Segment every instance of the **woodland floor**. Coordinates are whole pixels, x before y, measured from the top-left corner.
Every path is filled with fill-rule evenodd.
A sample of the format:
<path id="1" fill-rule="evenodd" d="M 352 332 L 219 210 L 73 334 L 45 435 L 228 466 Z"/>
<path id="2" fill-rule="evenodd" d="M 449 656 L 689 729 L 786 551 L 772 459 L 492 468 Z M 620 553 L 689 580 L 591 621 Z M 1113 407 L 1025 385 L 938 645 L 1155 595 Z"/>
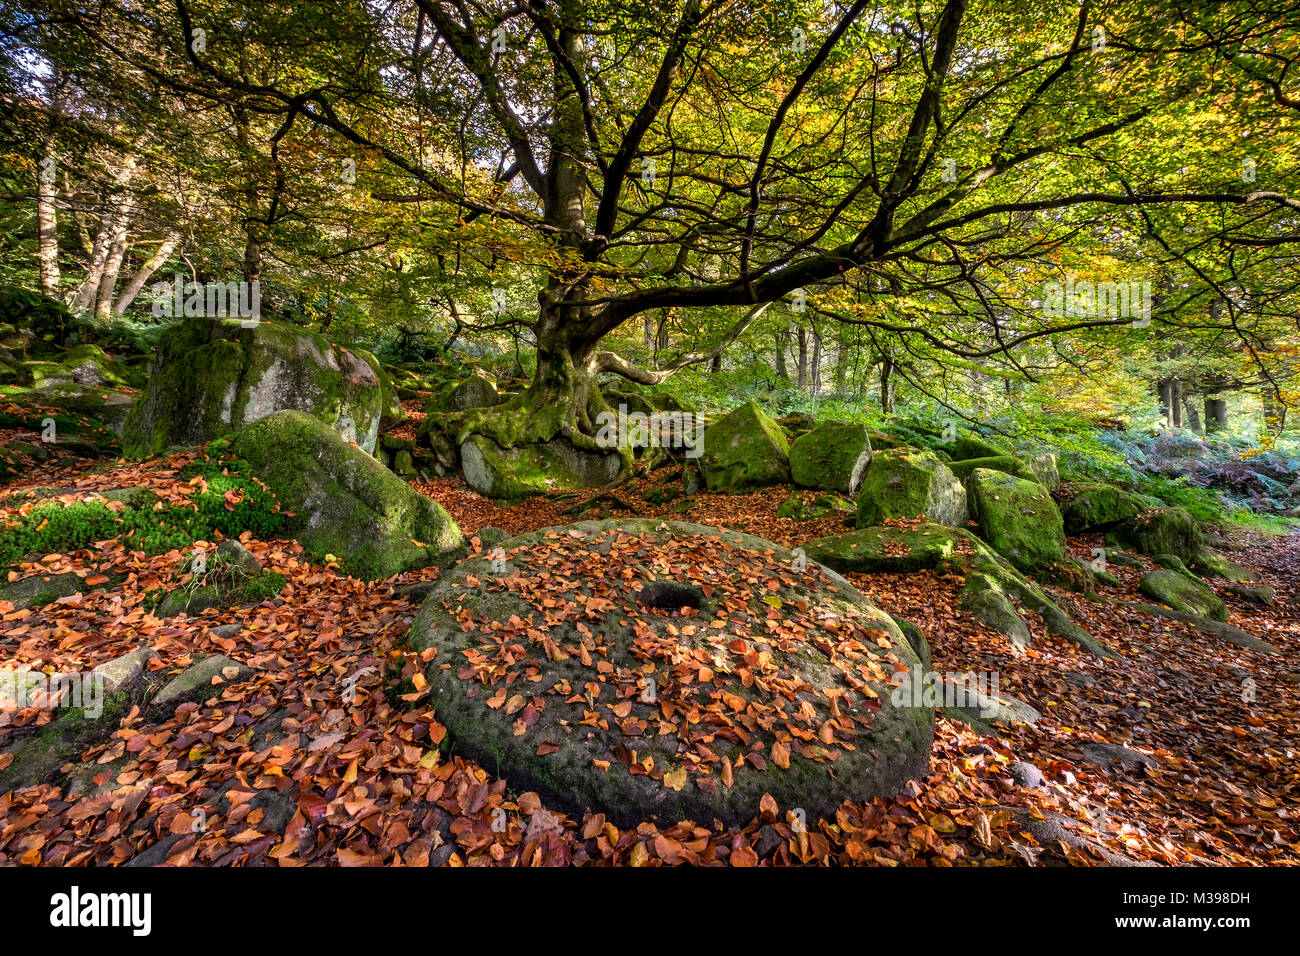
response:
<path id="1" fill-rule="evenodd" d="M 78 672 L 151 643 L 170 672 L 205 654 L 224 653 L 253 667 L 254 679 L 216 689 L 216 705 L 187 704 L 160 724 L 132 714 L 113 738 L 84 755 L 102 764 L 98 794 L 70 798 L 54 785 L 0 795 L 0 864 L 120 864 L 132 860 L 207 865 L 517 865 L 593 863 L 1045 865 L 1164 864 L 1262 865 L 1300 862 L 1299 803 L 1294 749 L 1300 734 L 1300 534 L 1282 538 L 1248 537 L 1232 556 L 1277 589 L 1276 605 L 1260 609 L 1227 594 L 1232 623 L 1283 650 L 1271 656 L 1199 634 L 1188 625 L 1054 591 L 1083 625 L 1121 655 L 1104 663 L 1034 626 L 1034 641 L 1024 654 L 956 608 L 957 582 L 928 574 L 849 576 L 880 608 L 918 623 L 930 640 L 936 671 L 998 671 L 1001 692 L 1018 696 L 1044 713 L 1039 723 L 990 738 L 940 716 L 929 777 L 895 798 L 842 806 L 834 820 L 808 821 L 808 833 L 792 831 L 785 809 L 767 800 L 743 830 L 714 829 L 706 821 L 620 830 L 597 815 L 576 819 L 549 812 L 535 794 L 514 794 L 494 772 L 439 749 L 444 734 L 422 691 L 403 700 L 385 691 L 422 668 L 399 648 L 418 605 L 394 589 L 436 575 L 435 569 L 369 585 L 305 560 L 295 542 L 245 541 L 266 568 L 289 579 L 277 602 L 162 621 L 142 610 L 146 591 L 175 585 L 182 556 L 176 552 L 148 558 L 109 541 L 96 549 L 48 556 L 23 572 L 75 572 L 104 587 L 42 608 L 0 614 L 0 663 Z M 789 487 L 740 496 L 699 494 L 688 513 L 643 501 L 653 484 L 641 479 L 616 491 L 637 513 L 743 530 L 792 547 L 848 528 L 841 518 L 801 523 L 774 517 Z M 488 524 L 516 533 L 572 521 L 575 499 L 536 499 L 505 509 L 471 491 L 457 478 L 418 485 L 447 508 L 469 537 Z M 68 488 L 67 502 L 101 489 L 145 484 L 174 501 L 193 491 L 174 477 L 185 456 L 142 464 L 43 466 L 0 494 L 38 485 Z M 1091 739 L 1121 744 L 1155 757 L 1153 767 L 1100 767 L 1082 761 L 1080 747 Z M 1015 786 L 1006 768 L 1016 760 L 1035 763 L 1047 780 L 1042 791 Z M 51 712 L 0 713 L 0 746 Z M 1108 595 L 1135 600 L 1138 571 L 1111 567 L 1125 584 Z M 344 680 L 365 668 L 352 703 L 344 703 Z M 235 621 L 245 626 L 231 638 L 217 637 L 210 628 Z M 1086 561 L 1096 541 L 1079 538 L 1070 545 Z M 505 809 L 510 826 L 496 833 L 497 808 Z M 1247 677 L 1255 681 L 1255 701 L 1242 699 Z M 194 810 L 206 806 L 203 828 L 196 832 Z M 213 794 L 230 787 L 218 813 Z"/>

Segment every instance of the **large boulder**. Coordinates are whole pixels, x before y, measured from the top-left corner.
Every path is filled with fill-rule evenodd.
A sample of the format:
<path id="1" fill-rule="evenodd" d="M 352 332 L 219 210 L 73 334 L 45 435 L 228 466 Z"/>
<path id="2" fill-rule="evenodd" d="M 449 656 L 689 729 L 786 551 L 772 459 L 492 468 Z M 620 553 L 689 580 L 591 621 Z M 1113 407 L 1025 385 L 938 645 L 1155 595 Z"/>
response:
<path id="1" fill-rule="evenodd" d="M 464 411 L 476 408 L 491 407 L 498 405 L 502 400 L 492 376 L 483 370 L 477 370 L 459 381 L 446 384 L 434 391 L 425 402 L 424 410 L 427 415 Z"/>
<path id="2" fill-rule="evenodd" d="M 283 411 L 261 418 L 244 428 L 233 440 L 232 449 L 239 458 L 246 460 L 277 498 L 282 508 L 295 513 L 290 529 L 300 542 L 318 555 L 332 554 L 340 558 L 350 573 L 366 579 L 385 578 L 404 570 L 449 563 L 463 553 L 463 537 L 455 522 L 440 505 L 421 494 L 314 416 L 298 411 Z"/>
<path id="3" fill-rule="evenodd" d="M 23 397 L 23 403 L 29 408 L 47 408 L 58 409 L 93 420 L 101 424 L 116 435 L 121 435 L 133 406 L 134 398 L 127 393 L 104 388 L 69 384 L 27 390 Z"/>
<path id="4" fill-rule="evenodd" d="M 369 453 L 374 451 L 382 417 L 394 414 L 379 363 L 365 351 L 334 346 L 312 330 L 266 321 L 245 329 L 239 320 L 195 318 L 176 325 L 161 336 L 150 369 L 150 383 L 133 408 L 122 438 L 125 455 L 143 458 L 172 446 L 201 444 L 277 412 L 292 410 L 311 414 Z"/>
<path id="5" fill-rule="evenodd" d="M 445 574 L 423 604 L 409 632 L 412 650 L 434 653 L 426 669 L 432 703 L 456 751 L 496 769 L 518 791 L 536 790 L 551 804 L 578 815 L 589 808 L 625 827 L 655 817 L 663 827 L 684 819 L 739 825 L 753 818 L 766 793 L 782 808 L 801 808 L 809 820 L 834 813 L 841 802 L 894 793 L 907 781 L 928 771 L 934 709 L 923 702 L 898 702 L 893 691 L 922 666 L 898 625 L 841 577 L 769 541 L 707 527 L 648 519 L 620 519 L 547 529 L 502 541 L 497 554 L 470 557 Z M 568 586 L 558 587 L 553 569 L 563 567 Z"/>
<path id="6" fill-rule="evenodd" d="M 1032 633 L 1017 608 L 1019 604 L 1041 616 L 1048 631 L 1085 648 L 1102 658 L 1112 656 L 1108 648 L 1073 621 L 1049 595 L 983 542 L 964 529 L 923 522 L 909 526 L 890 525 L 865 528 L 812 541 L 803 548 L 808 559 L 840 572 L 879 573 L 909 573 L 923 569 L 960 576 L 964 581 L 960 597 L 961 606 L 981 622 L 1007 635 L 1014 644 L 1025 644 Z"/>
<path id="7" fill-rule="evenodd" d="M 950 565 L 970 538 L 967 532 L 930 523 L 921 523 L 913 527 L 875 526 L 817 539 L 804 546 L 807 558 L 839 572 L 872 573 L 909 573 L 924 569 L 936 569 Z"/>
<path id="8" fill-rule="evenodd" d="M 758 487 L 790 482 L 789 442 L 780 426 L 752 400 L 708 427 L 704 433 L 699 461 L 708 491 L 743 492 Z"/>
<path id="9" fill-rule="evenodd" d="M 879 524 L 889 518 L 907 518 L 922 516 L 938 524 L 957 527 L 965 523 L 967 512 L 966 492 L 951 470 L 934 454 L 912 448 L 889 449 L 874 455 L 858 492 L 857 526 L 864 527 Z"/>
<path id="10" fill-rule="evenodd" d="M 123 386 L 131 384 L 129 374 L 124 366 L 98 346 L 91 344 L 81 344 L 65 351 L 59 358 L 59 362 L 71 372 L 73 380 L 76 384 L 88 386 Z"/>
<path id="11" fill-rule="evenodd" d="M 1011 452 L 1005 447 L 970 433 L 964 433 L 957 436 L 945 449 L 954 461 L 978 458 L 997 457 L 1011 457 Z"/>
<path id="12" fill-rule="evenodd" d="M 855 495 L 873 455 L 866 427 L 858 424 L 837 422 L 824 422 L 815 425 L 791 443 L 789 449 L 790 470 L 795 483 L 804 487 L 821 489 Z"/>
<path id="13" fill-rule="evenodd" d="M 467 485 L 485 496 L 513 501 L 547 492 L 602 487 L 612 484 L 622 473 L 622 460 L 617 452 L 594 452 L 577 448 L 563 439 L 504 448 L 483 435 L 473 435 L 460 445 L 460 462 Z"/>
<path id="14" fill-rule="evenodd" d="M 1212 589 L 1189 573 L 1163 568 L 1148 572 L 1139 582 L 1139 589 L 1142 593 L 1175 610 L 1220 622 L 1226 622 L 1228 615 L 1227 607 Z"/>
<path id="15" fill-rule="evenodd" d="M 983 468 L 1001 472 L 1028 480 L 1036 480 L 1036 475 L 1027 463 L 1018 458 L 1009 455 L 1005 456 L 991 456 L 950 462 L 948 467 L 959 480 L 965 482 L 976 469 Z"/>
<path id="16" fill-rule="evenodd" d="M 1060 488 L 1061 482 L 1058 465 L 1058 456 L 1051 452 L 1038 452 L 1028 454 L 1022 457 L 1033 473 L 1034 480 L 1036 480 L 1051 492 L 1055 492 Z"/>
<path id="17" fill-rule="evenodd" d="M 1199 524 L 1189 512 L 1180 508 L 1165 508 L 1145 511 L 1116 528 L 1115 537 L 1120 541 L 1130 545 L 1141 553 L 1148 555 L 1172 554 L 1188 562 L 1194 561 L 1204 548 Z"/>
<path id="18" fill-rule="evenodd" d="M 977 468 L 970 476 L 967 482 L 971 513 L 978 526 L 980 536 L 1022 572 L 1041 571 L 1048 565 L 1062 560 L 1066 553 L 1066 540 L 1062 517 L 1052 497 L 1042 485 L 998 471 Z"/>
<path id="19" fill-rule="evenodd" d="M 1095 482 L 1075 484 L 1073 497 L 1064 504 L 1061 509 L 1067 531 L 1071 534 L 1079 534 L 1108 529 L 1134 518 L 1148 507 L 1141 498 L 1114 485 Z"/>

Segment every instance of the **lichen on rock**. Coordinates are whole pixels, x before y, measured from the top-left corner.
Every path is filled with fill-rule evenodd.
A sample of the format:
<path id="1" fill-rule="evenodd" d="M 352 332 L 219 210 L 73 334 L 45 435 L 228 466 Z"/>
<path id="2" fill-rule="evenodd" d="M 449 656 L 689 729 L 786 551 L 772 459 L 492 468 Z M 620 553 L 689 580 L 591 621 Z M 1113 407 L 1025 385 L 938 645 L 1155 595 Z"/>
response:
<path id="1" fill-rule="evenodd" d="M 368 453 L 374 450 L 383 416 L 395 414 L 376 361 L 369 354 L 336 346 L 312 330 L 266 321 L 245 328 L 238 320 L 194 318 L 172 327 L 160 338 L 150 370 L 150 382 L 132 410 L 124 428 L 123 449 L 128 457 L 145 457 L 170 447 L 196 445 L 239 430 L 245 425 L 278 411 L 293 410 L 312 414 Z"/>

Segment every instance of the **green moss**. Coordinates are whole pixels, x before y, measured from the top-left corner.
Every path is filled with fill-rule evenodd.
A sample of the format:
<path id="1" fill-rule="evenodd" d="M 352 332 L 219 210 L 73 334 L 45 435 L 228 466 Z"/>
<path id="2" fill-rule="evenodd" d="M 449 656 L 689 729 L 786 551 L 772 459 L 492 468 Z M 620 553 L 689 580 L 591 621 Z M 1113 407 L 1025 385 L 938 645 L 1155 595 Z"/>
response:
<path id="1" fill-rule="evenodd" d="M 1226 623 L 1228 615 L 1226 605 L 1212 590 L 1189 573 L 1166 569 L 1159 569 L 1144 576 L 1139 583 L 1139 590 L 1159 602 L 1175 610 Z"/>
<path id="2" fill-rule="evenodd" d="M 1002 472 L 1024 480 L 1037 481 L 1036 475 L 1026 462 L 1014 457 L 1005 455 L 951 461 L 948 467 L 958 479 L 964 481 L 977 469 L 982 468 Z"/>
<path id="3" fill-rule="evenodd" d="M 350 573 L 367 578 L 385 578 L 401 571 L 449 561 L 463 551 L 463 537 L 452 518 L 435 502 L 417 492 L 373 458 L 343 440 L 332 428 L 304 412 L 284 411 L 260 419 L 247 426 L 234 440 L 233 448 L 271 489 L 283 507 L 295 513 L 288 530 L 316 555 L 333 554 L 343 559 Z"/>
<path id="4" fill-rule="evenodd" d="M 872 450 L 865 426 L 850 423 L 824 422 L 814 426 L 792 442 L 789 449 L 791 474 L 794 482 L 804 487 L 817 488 L 848 494 L 856 492 L 871 460 Z"/>
<path id="5" fill-rule="evenodd" d="M 953 526 L 964 522 L 966 514 L 966 493 L 951 471 L 932 453 L 910 448 L 902 448 L 883 451 L 874 455 L 858 493 L 857 523 L 860 528 L 876 525 L 887 519 L 924 516 L 938 523 Z"/>
<path id="6" fill-rule="evenodd" d="M 734 493 L 774 484 L 790 482 L 789 442 L 779 425 L 762 411 L 755 401 L 751 400 L 707 428 L 702 437 L 702 450 L 699 461 L 708 490 Z"/>
<path id="7" fill-rule="evenodd" d="M 1096 482 L 1073 485 L 1073 496 L 1061 508 L 1066 530 L 1071 534 L 1079 534 L 1111 528 L 1120 523 L 1132 519 L 1146 509 L 1144 502 L 1137 496 L 1114 485 Z"/>
<path id="8" fill-rule="evenodd" d="M 1022 572 L 1040 571 L 1049 565 L 1063 560 L 1066 554 L 1066 540 L 1061 514 L 1047 490 L 1036 482 L 1015 477 L 1006 473 L 976 468 L 967 482 L 972 516 L 978 524 L 980 536 Z"/>
<path id="9" fill-rule="evenodd" d="M 158 505 L 148 496 L 140 496 L 122 512 L 111 511 L 103 501 L 84 501 L 66 505 L 56 502 L 36 505 L 28 514 L 0 530 L 0 568 L 12 565 L 28 554 L 66 553 L 93 546 L 97 542 L 118 538 L 129 548 L 153 554 L 184 548 L 195 540 L 212 539 L 219 534 L 233 538 L 248 531 L 263 539 L 281 536 L 288 523 L 271 494 L 260 484 L 250 478 L 221 474 L 214 463 L 196 466 L 200 474 L 206 470 L 212 472 L 206 490 L 196 490 L 187 504 Z M 243 500 L 229 509 L 226 492 L 239 492 Z"/>
<path id="10" fill-rule="evenodd" d="M 1114 536 L 1122 543 L 1130 544 L 1141 553 L 1149 555 L 1162 554 L 1173 554 L 1187 561 L 1193 560 L 1202 547 L 1201 531 L 1195 518 L 1185 510 L 1178 508 L 1168 508 L 1143 512 L 1118 528 Z"/>
<path id="11" fill-rule="evenodd" d="M 910 573 L 918 570 L 939 568 L 952 559 L 958 550 L 961 532 L 936 524 L 922 524 L 914 528 L 901 528 L 893 526 L 876 526 L 815 540 L 804 547 L 808 558 L 839 572 L 882 573 Z"/>
<path id="12" fill-rule="evenodd" d="M 970 433 L 962 433 L 946 448 L 953 461 L 961 461 L 979 458 L 1007 458 L 1012 457 L 1010 452 L 1007 448 Z"/>

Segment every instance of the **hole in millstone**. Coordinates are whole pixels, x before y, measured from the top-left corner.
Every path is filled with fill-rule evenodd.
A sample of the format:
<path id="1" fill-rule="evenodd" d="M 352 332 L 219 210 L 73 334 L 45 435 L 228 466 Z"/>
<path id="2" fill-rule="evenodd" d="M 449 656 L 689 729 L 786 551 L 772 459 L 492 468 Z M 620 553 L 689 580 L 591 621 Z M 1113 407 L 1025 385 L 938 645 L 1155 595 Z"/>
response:
<path id="1" fill-rule="evenodd" d="M 675 582 L 654 582 L 645 586 L 638 594 L 636 600 L 638 604 L 649 609 L 659 609 L 673 611 L 679 611 L 684 608 L 700 609 L 703 602 L 703 594 L 700 589 Z"/>

